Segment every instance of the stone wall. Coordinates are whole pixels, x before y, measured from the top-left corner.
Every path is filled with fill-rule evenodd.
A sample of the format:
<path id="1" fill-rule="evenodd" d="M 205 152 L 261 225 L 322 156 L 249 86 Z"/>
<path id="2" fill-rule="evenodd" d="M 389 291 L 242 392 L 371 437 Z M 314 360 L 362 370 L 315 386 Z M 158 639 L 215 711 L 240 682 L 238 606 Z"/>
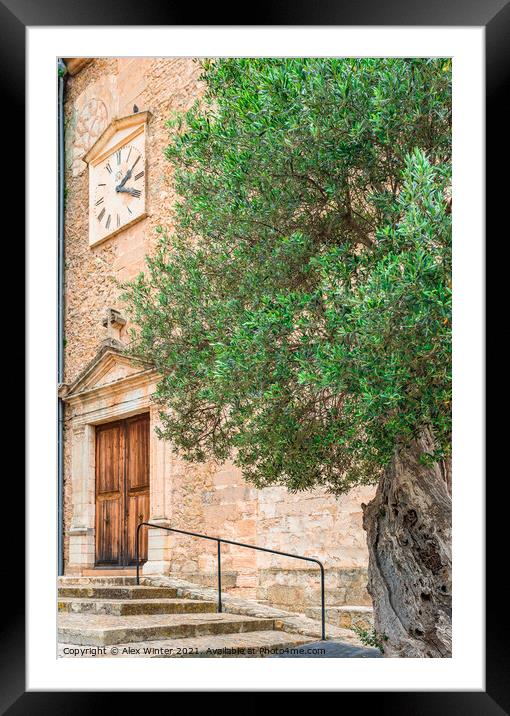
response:
<path id="1" fill-rule="evenodd" d="M 144 257 L 152 251 L 157 239 L 156 226 L 172 227 L 172 207 L 175 201 L 171 168 L 163 154 L 169 138 L 166 123 L 173 113 L 189 108 L 204 90 L 199 81 L 200 66 L 190 58 L 102 58 L 91 61 L 77 74 L 67 79 L 65 110 L 66 142 L 65 278 L 65 383 L 72 383 L 96 353 L 107 332 L 101 322 L 108 307 L 124 312 L 116 283 L 133 277 L 144 268 Z M 293 496 L 283 488 L 256 490 L 244 481 L 240 472 L 231 464 L 190 466 L 168 450 L 168 492 L 171 503 L 170 516 L 173 526 L 204 532 L 284 551 L 297 552 L 322 559 L 326 567 L 329 603 L 367 603 L 364 587 L 367 558 L 360 503 L 371 499 L 372 488 L 364 488 L 338 499 L 318 491 Z M 147 218 L 93 248 L 88 245 L 88 169 L 82 158 L 113 118 L 131 114 L 135 103 L 140 111 L 150 110 L 152 116 L 147 127 Z M 317 604 L 318 575 L 307 564 L 238 548 L 223 547 L 223 586 L 234 588 L 240 596 L 254 597 L 287 607 Z M 174 575 L 206 585 L 216 583 L 216 545 L 179 535 L 169 538 L 171 559 L 168 570 Z M 70 414 L 67 410 L 65 430 L 65 562 L 69 561 L 68 533 L 72 514 L 72 459 L 70 443 Z M 120 338 L 126 342 L 129 323 L 121 329 Z"/>
<path id="2" fill-rule="evenodd" d="M 199 67 L 190 59 L 166 59 L 100 58 L 92 61 L 76 75 L 68 77 L 66 87 L 65 112 L 66 193 L 65 216 L 65 329 L 64 382 L 71 383 L 94 356 L 101 340 L 106 337 L 106 328 L 102 327 L 102 319 L 107 308 L 122 309 L 118 297 L 120 292 L 115 282 L 132 278 L 144 268 L 144 258 L 154 247 L 156 240 L 155 226 L 171 227 L 171 212 L 174 195 L 172 191 L 171 170 L 163 155 L 168 138 L 165 123 L 173 112 L 188 108 L 200 94 L 198 79 Z M 134 104 L 141 110 L 150 110 L 153 116 L 149 125 L 146 150 L 148 167 L 147 200 L 148 217 L 115 237 L 90 249 L 88 239 L 88 168 L 81 158 L 114 118 L 132 113 Z M 69 415 L 65 417 L 65 486 L 64 509 L 65 533 L 64 559 L 68 560 L 68 531 L 71 519 L 72 488 L 70 479 L 71 463 L 69 431 Z M 127 324 L 121 334 L 121 338 L 127 338 Z"/>
<path id="3" fill-rule="evenodd" d="M 198 65 L 192 59 L 96 59 L 67 81 L 65 110 L 66 152 L 66 280 L 65 333 L 67 346 L 65 354 L 65 382 L 71 382 L 94 356 L 99 341 L 106 336 L 106 329 L 102 328 L 101 321 L 107 307 L 122 308 L 118 301 L 119 290 L 115 284 L 133 277 L 144 268 L 144 258 L 154 248 L 157 237 L 155 229 L 159 225 L 172 228 L 172 208 L 175 198 L 172 188 L 171 168 L 163 153 L 169 139 L 165 123 L 173 113 L 190 107 L 200 94 Z M 131 113 L 135 104 L 142 110 L 149 110 L 152 114 L 147 133 L 147 218 L 101 244 L 90 248 L 88 242 L 88 166 L 79 158 L 87 151 L 113 118 Z M 94 107 L 97 115 L 95 119 L 90 116 Z M 126 337 L 127 325 L 122 332 Z"/>
<path id="4" fill-rule="evenodd" d="M 373 488 L 356 488 L 347 495 L 335 499 L 322 490 L 293 494 L 281 487 L 263 489 L 258 494 L 257 543 L 265 547 L 315 557 L 321 560 L 326 568 L 326 598 L 329 605 L 366 604 L 369 598 L 365 588 L 367 556 L 364 532 L 361 528 L 362 518 L 361 503 L 371 499 Z M 287 610 L 294 604 L 303 607 L 316 605 L 320 599 L 319 569 L 309 563 L 267 555 L 260 555 L 258 561 L 259 575 L 257 597 Z"/>

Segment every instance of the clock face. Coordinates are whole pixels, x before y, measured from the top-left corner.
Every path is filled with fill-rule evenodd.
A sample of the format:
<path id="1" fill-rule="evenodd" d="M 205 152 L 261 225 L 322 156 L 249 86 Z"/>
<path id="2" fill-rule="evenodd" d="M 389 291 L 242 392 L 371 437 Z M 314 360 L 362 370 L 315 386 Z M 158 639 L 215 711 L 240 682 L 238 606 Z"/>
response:
<path id="1" fill-rule="evenodd" d="M 96 239 L 101 239 L 117 232 L 145 214 L 145 159 L 141 150 L 133 142 L 118 148 L 95 167 L 93 176 L 94 184 L 91 196 Z"/>

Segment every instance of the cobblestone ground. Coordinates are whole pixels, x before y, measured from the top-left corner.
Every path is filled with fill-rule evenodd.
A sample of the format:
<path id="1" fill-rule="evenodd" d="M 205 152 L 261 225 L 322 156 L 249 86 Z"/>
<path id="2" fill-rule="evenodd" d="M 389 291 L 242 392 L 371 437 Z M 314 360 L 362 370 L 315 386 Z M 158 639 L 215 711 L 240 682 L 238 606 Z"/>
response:
<path id="1" fill-rule="evenodd" d="M 283 651 L 281 654 L 272 655 L 268 658 L 381 658 L 382 654 L 377 649 L 369 648 L 357 647 L 347 643 L 334 640 L 323 642 L 315 642 L 304 645 L 296 649 L 289 650 L 288 652 Z"/>

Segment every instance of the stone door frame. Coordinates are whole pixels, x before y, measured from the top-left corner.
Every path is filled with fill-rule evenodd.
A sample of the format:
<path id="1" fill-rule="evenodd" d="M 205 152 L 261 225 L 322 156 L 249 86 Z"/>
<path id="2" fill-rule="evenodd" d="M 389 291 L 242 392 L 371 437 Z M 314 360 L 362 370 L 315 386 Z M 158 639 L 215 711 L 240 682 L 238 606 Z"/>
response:
<path id="1" fill-rule="evenodd" d="M 154 371 L 135 368 L 119 349 L 110 346 L 102 350 L 63 395 L 69 420 L 65 439 L 71 441 L 71 464 L 66 471 L 65 480 L 71 483 L 72 518 L 69 530 L 69 558 L 66 565 L 66 574 L 80 574 L 85 569 L 93 569 L 95 565 L 95 426 L 148 412 L 150 416 L 150 521 L 165 526 L 169 525 L 171 518 L 171 497 L 173 458 L 169 446 L 157 437 L 154 429 L 158 422 L 158 411 L 151 398 L 156 386 L 157 376 Z M 170 566 L 170 535 L 164 531 L 149 529 L 148 542 L 148 559 L 143 568 L 145 574 L 167 574 Z"/>

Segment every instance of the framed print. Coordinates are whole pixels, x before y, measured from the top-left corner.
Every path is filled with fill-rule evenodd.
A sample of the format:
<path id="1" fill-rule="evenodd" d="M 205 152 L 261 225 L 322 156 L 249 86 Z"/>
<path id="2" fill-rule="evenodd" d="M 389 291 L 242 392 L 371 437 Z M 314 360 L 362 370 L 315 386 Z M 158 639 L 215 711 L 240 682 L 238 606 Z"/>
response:
<path id="1" fill-rule="evenodd" d="M 362 7 L 261 8 L 253 25 L 237 25 L 207 8 L 199 25 L 188 25 L 188 8 L 62 3 L 33 7 L 14 0 L 0 3 L 7 147 L 18 147 L 6 164 L 9 187 L 22 187 L 23 160 L 11 123 L 26 112 L 28 371 L 28 433 L 26 507 L 26 616 L 18 599 L 3 627 L 1 713 L 90 710 L 109 691 L 340 691 L 386 713 L 510 713 L 501 596 L 492 583 L 502 568 L 485 569 L 485 554 L 497 554 L 497 518 L 485 522 L 484 443 L 484 215 L 494 222 L 504 181 L 484 191 L 485 168 L 505 159 L 502 98 L 508 89 L 509 4 L 366 4 Z M 22 595 L 21 539 L 6 540 L 17 552 L 8 590 Z M 7 191 L 7 215 L 22 217 L 21 192 Z M 484 154 L 484 130 L 499 150 Z"/>

